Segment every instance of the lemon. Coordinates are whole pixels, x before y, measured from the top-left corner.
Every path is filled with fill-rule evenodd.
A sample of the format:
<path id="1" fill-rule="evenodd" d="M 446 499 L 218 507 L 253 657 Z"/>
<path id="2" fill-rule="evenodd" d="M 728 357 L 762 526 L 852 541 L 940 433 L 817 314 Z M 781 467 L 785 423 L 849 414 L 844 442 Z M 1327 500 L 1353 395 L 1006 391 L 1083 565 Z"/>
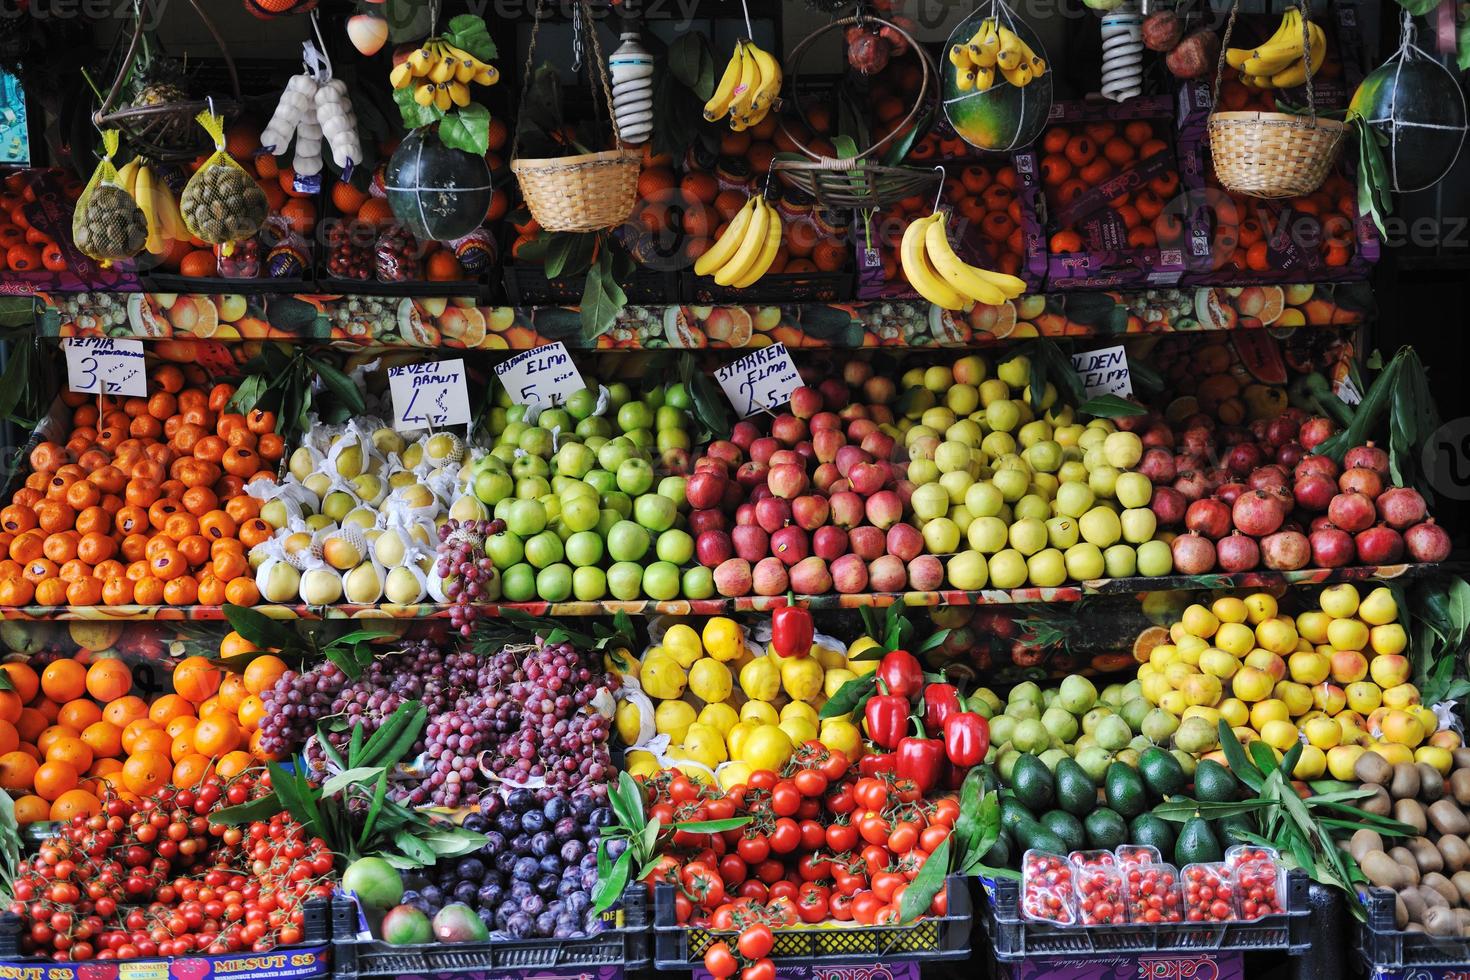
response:
<path id="1" fill-rule="evenodd" d="M 668 735 L 673 743 L 683 742 L 688 729 L 696 720 L 696 713 L 693 707 L 686 702 L 677 700 L 668 700 L 660 703 L 655 710 L 655 725 L 658 733 Z"/>
<path id="2" fill-rule="evenodd" d="M 638 743 L 642 730 L 642 714 L 638 704 L 626 698 L 618 702 L 615 714 L 615 725 L 619 736 L 625 745 L 634 745 Z"/>
<path id="3" fill-rule="evenodd" d="M 818 737 L 821 742 L 830 749 L 842 751 L 850 761 L 856 760 L 862 753 L 862 739 L 860 731 L 853 723 L 844 719 L 830 718 L 822 721 Z"/>
<path id="4" fill-rule="evenodd" d="M 741 761 L 733 761 L 727 763 L 718 770 L 717 779 L 721 787 L 727 791 L 735 786 L 744 784 L 748 781 L 751 771 L 751 767 Z"/>
<path id="5" fill-rule="evenodd" d="M 661 767 L 653 754 L 645 751 L 637 750 L 627 752 L 625 759 L 625 769 L 631 776 L 650 776 L 658 772 Z"/>
<path id="6" fill-rule="evenodd" d="M 708 657 L 700 657 L 689 667 L 688 680 L 690 691 L 707 703 L 721 703 L 727 700 L 731 693 L 733 680 L 729 668 L 723 663 Z"/>
<path id="7" fill-rule="evenodd" d="M 702 763 L 712 768 L 727 760 L 726 746 L 724 738 L 716 728 L 696 723 L 688 726 L 683 739 L 683 751 L 686 757 Z"/>
<path id="8" fill-rule="evenodd" d="M 820 724 L 817 710 L 810 704 L 799 701 L 792 701 L 779 710 L 779 721 L 784 722 L 791 718 L 798 718 L 809 722 L 815 726 Z"/>
<path id="9" fill-rule="evenodd" d="M 604 653 L 603 659 L 605 671 L 609 673 L 617 673 L 627 677 L 639 678 L 640 662 L 625 648 L 621 647 Z"/>
<path id="10" fill-rule="evenodd" d="M 877 667 L 878 659 L 858 660 L 859 655 L 881 646 L 869 636 L 862 636 L 856 640 L 849 646 L 847 651 L 848 669 L 859 675 L 873 672 Z"/>
<path id="11" fill-rule="evenodd" d="M 856 678 L 856 674 L 844 667 L 827 669 L 823 682 L 823 693 L 829 698 L 834 697 L 844 684 Z"/>
<path id="12" fill-rule="evenodd" d="M 781 687 L 781 671 L 770 656 L 755 658 L 741 669 L 739 679 L 740 687 L 749 698 L 760 701 L 771 701 L 778 695 Z"/>
<path id="13" fill-rule="evenodd" d="M 789 737 L 793 744 L 800 744 L 817 738 L 818 734 L 817 725 L 803 718 L 794 717 L 781 721 L 779 726 Z"/>
<path id="14" fill-rule="evenodd" d="M 690 626 L 680 623 L 670 627 L 663 637 L 662 648 L 668 653 L 683 667 L 687 669 L 705 654 L 700 637 Z"/>
<path id="15" fill-rule="evenodd" d="M 791 739 L 786 731 L 779 727 L 767 724 L 761 725 L 750 732 L 742 744 L 739 761 L 744 762 L 754 770 L 779 771 L 791 757 L 794 747 Z"/>
<path id="16" fill-rule="evenodd" d="M 662 699 L 676 699 L 682 696 L 687 683 L 687 676 L 683 667 L 671 655 L 656 648 L 643 659 L 640 676 L 640 681 L 645 692 L 651 697 Z"/>
<path id="17" fill-rule="evenodd" d="M 685 775 L 692 781 L 701 785 L 711 785 L 715 780 L 712 770 L 695 760 L 686 759 L 675 763 L 673 768 Z"/>
<path id="18" fill-rule="evenodd" d="M 739 717 L 735 709 L 726 702 L 708 704 L 699 712 L 697 720 L 700 724 L 707 725 L 714 728 L 723 735 L 727 735 L 732 728 L 739 722 Z"/>
<path id="19" fill-rule="evenodd" d="M 749 735 L 761 723 L 748 721 L 742 721 L 736 723 L 725 735 L 728 756 L 732 759 L 739 758 L 745 742 Z"/>
<path id="20" fill-rule="evenodd" d="M 780 666 L 780 671 L 782 687 L 791 698 L 801 701 L 810 701 L 823 693 L 824 670 L 819 662 L 809 657 L 785 659 Z"/>
<path id="21" fill-rule="evenodd" d="M 748 701 L 739 709 L 739 717 L 742 722 L 750 722 L 756 724 L 768 724 L 775 725 L 779 723 L 780 719 L 776 709 L 769 702 L 759 701 Z"/>
<path id="22" fill-rule="evenodd" d="M 818 643 L 811 648 L 811 655 L 821 664 L 824 669 L 829 670 L 847 668 L 847 657 L 845 652 L 839 649 L 822 645 Z"/>
<path id="23" fill-rule="evenodd" d="M 733 620 L 726 617 L 713 617 L 706 622 L 702 634 L 703 645 L 706 653 L 715 659 L 721 661 L 733 660 L 745 650 L 744 636 L 740 628 Z"/>

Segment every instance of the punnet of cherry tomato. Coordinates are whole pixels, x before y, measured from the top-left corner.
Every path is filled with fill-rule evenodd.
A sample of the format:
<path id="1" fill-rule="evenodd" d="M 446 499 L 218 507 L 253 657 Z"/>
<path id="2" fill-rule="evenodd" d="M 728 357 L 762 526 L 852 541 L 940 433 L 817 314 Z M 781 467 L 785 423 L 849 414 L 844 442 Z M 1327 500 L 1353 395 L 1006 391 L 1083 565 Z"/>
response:
<path id="1" fill-rule="evenodd" d="M 866 775 L 843 754 L 814 740 L 801 744 L 782 771 L 759 770 L 727 790 L 692 780 L 678 771 L 664 770 L 640 782 L 648 817 L 666 828 L 708 821 L 745 821 L 740 826 L 708 834 L 682 828 L 660 834 L 660 847 L 639 878 L 655 890 L 656 922 L 690 930 L 687 960 L 702 954 L 705 968 L 717 978 L 741 973 L 741 980 L 769 980 L 775 974 L 770 955 L 811 954 L 811 944 L 803 939 L 783 940 L 794 931 L 870 927 L 897 927 L 915 919 L 949 915 L 949 847 L 937 858 L 944 863 L 917 882 L 928 858 L 949 839 L 961 811 L 955 793 L 939 790 L 923 793 L 915 782 L 881 770 Z"/>

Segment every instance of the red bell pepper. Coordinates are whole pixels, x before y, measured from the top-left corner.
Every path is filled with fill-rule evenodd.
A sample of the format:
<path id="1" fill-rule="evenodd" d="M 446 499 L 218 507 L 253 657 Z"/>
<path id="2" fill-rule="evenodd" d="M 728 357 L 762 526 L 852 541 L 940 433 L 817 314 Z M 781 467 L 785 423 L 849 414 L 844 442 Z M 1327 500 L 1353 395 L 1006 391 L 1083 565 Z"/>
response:
<path id="1" fill-rule="evenodd" d="M 924 684 L 923 670 L 917 659 L 910 653 L 900 650 L 895 650 L 884 655 L 879 664 L 877 671 L 878 677 L 887 687 L 889 693 L 908 699 L 919 693 Z"/>
<path id="2" fill-rule="evenodd" d="M 977 713 L 970 711 L 959 711 L 949 717 L 943 725 L 943 741 L 945 752 L 950 762 L 957 768 L 967 768 L 980 764 L 986 756 L 990 741 L 988 721 Z"/>
<path id="3" fill-rule="evenodd" d="M 809 610 L 792 605 L 788 605 L 774 611 L 772 615 L 772 647 L 779 656 L 789 658 L 809 656 L 814 638 L 814 626 L 812 616 Z"/>
<path id="4" fill-rule="evenodd" d="M 860 776 L 869 777 L 884 773 L 894 773 L 896 766 L 896 755 L 892 752 L 871 752 L 862 756 L 858 763 Z"/>
<path id="5" fill-rule="evenodd" d="M 921 721 L 915 716 L 915 726 L 921 730 L 919 736 L 906 736 L 900 740 L 895 751 L 897 757 L 896 774 L 899 779 L 911 779 L 918 787 L 921 794 L 927 794 L 937 786 L 944 774 L 945 764 L 945 744 L 942 740 L 923 737 Z"/>
<path id="6" fill-rule="evenodd" d="M 942 735 L 945 721 L 952 715 L 962 711 L 958 689 L 953 685 L 946 683 L 930 683 L 923 688 L 924 712 L 924 724 L 926 732 L 931 736 L 938 737 Z"/>
<path id="7" fill-rule="evenodd" d="M 907 729 L 909 706 L 907 698 L 893 693 L 884 693 L 886 686 L 881 678 L 877 682 L 880 693 L 869 698 L 864 710 L 869 739 L 882 748 L 890 750 L 895 749 L 904 736 Z"/>

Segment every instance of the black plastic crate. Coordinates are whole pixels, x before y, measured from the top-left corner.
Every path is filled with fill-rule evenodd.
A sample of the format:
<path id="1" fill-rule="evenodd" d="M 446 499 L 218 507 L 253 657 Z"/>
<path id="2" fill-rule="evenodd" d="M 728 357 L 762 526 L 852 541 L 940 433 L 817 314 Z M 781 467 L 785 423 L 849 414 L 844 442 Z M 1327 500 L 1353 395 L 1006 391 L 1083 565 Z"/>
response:
<path id="1" fill-rule="evenodd" d="M 971 954 L 972 904 L 968 880 L 953 874 L 946 881 L 948 907 L 945 916 L 931 917 L 900 925 L 839 927 L 805 927 L 776 929 L 772 956 L 778 960 L 828 961 L 879 960 L 945 960 L 968 959 Z M 676 922 L 673 886 L 660 884 L 655 891 L 654 964 L 657 969 L 686 970 L 701 963 L 708 947 L 723 939 L 733 947 L 739 932 L 687 927 Z"/>
<path id="2" fill-rule="evenodd" d="M 1288 872 L 1287 912 L 1248 922 L 1193 924 L 1094 926 L 1059 927 L 1022 918 L 1019 905 L 1020 881 L 1004 878 L 984 882 L 988 901 L 985 918 L 996 959 L 1012 963 L 1029 956 L 1084 956 L 1130 952 L 1184 952 L 1231 950 L 1254 951 L 1284 951 L 1297 956 L 1312 944 L 1311 911 L 1308 899 L 1309 878 L 1301 871 Z"/>
<path id="3" fill-rule="evenodd" d="M 649 966 L 646 886 L 637 883 L 624 891 L 620 906 L 605 915 L 616 915 L 621 922 L 592 937 L 566 940 L 558 939 L 494 940 L 484 943 L 438 944 L 395 946 L 381 941 L 357 939 L 359 912 L 354 899 L 338 895 L 333 902 L 333 976 L 339 978 L 387 978 L 411 975 L 423 977 L 451 976 L 493 970 L 572 968 L 589 969 L 605 966 L 622 966 L 629 971 Z"/>
<path id="4" fill-rule="evenodd" d="M 243 295 L 294 293 L 315 294 L 318 290 L 315 280 L 311 276 L 311 262 L 307 263 L 306 276 L 277 278 L 262 276 L 249 278 L 211 277 L 188 277 L 173 273 L 145 273 L 140 275 L 144 291 L 152 293 L 186 293 L 216 295 L 238 294 Z"/>
<path id="5" fill-rule="evenodd" d="M 1369 971 L 1417 966 L 1456 967 L 1470 970 L 1470 938 L 1432 936 L 1426 933 L 1401 931 L 1395 927 L 1395 893 L 1389 889 L 1372 888 L 1360 893 L 1365 897 L 1367 917 L 1365 922 L 1358 925 L 1358 952 Z"/>
<path id="6" fill-rule="evenodd" d="M 685 303 L 750 305 L 802 302 L 842 302 L 851 300 L 855 295 L 856 277 L 853 271 L 767 274 L 750 286 L 742 289 L 717 285 L 711 276 L 697 276 L 691 270 L 680 273 L 681 295 Z"/>
<path id="7" fill-rule="evenodd" d="M 535 306 L 544 305 L 575 306 L 580 304 L 586 281 L 585 275 L 548 279 L 541 264 L 517 263 L 508 257 L 503 266 L 503 279 L 508 304 L 514 306 Z M 621 284 L 630 305 L 661 305 L 677 302 L 679 295 L 679 277 L 675 272 L 636 266 L 632 278 Z"/>

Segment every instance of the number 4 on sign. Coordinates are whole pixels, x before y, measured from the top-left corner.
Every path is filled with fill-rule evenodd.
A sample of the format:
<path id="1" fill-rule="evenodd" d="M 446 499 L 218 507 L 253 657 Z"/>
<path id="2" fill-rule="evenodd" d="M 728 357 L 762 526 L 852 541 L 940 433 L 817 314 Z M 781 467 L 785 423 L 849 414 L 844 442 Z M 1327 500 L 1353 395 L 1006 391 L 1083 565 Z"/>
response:
<path id="1" fill-rule="evenodd" d="M 470 414 L 463 359 L 394 366 L 389 371 L 390 391 L 395 411 L 395 429 L 416 429 L 469 424 Z"/>

